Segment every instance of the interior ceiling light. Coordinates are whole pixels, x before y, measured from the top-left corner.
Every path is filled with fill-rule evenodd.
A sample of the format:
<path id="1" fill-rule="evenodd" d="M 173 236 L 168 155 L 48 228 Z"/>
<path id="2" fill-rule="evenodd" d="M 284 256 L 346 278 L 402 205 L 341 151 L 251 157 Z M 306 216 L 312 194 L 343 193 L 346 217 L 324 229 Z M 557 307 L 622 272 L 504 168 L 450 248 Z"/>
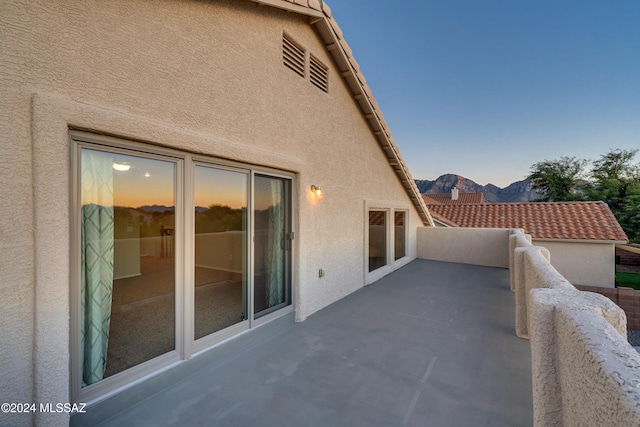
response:
<path id="1" fill-rule="evenodd" d="M 112 166 L 114 170 L 121 171 L 127 171 L 129 170 L 131 166 L 129 164 L 125 163 L 119 163 L 113 162 Z"/>

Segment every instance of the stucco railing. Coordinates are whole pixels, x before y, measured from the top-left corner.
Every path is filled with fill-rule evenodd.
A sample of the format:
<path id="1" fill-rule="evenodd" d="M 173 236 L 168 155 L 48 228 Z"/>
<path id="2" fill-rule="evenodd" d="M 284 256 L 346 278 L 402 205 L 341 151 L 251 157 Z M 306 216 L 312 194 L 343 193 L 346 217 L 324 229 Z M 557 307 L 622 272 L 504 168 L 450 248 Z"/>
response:
<path id="1" fill-rule="evenodd" d="M 530 339 L 532 362 L 532 377 L 534 420 L 534 426 L 640 426 L 640 355 L 626 340 L 626 316 L 623 310 L 606 297 L 595 293 L 580 291 L 572 285 L 551 265 L 549 252 L 544 248 L 533 246 L 530 237 L 519 230 L 501 230 L 501 234 L 491 228 L 482 233 L 476 230 L 440 228 L 418 230 L 418 257 L 422 258 L 502 267 L 505 263 L 510 268 L 511 288 L 516 294 L 516 335 Z M 488 237 L 484 247 L 480 240 Z"/>
<path id="2" fill-rule="evenodd" d="M 516 293 L 516 332 L 519 337 L 530 338 L 532 361 L 532 375 L 534 414 L 534 426 L 564 425 L 571 426 L 594 425 L 623 426 L 640 425 L 640 355 L 627 343 L 626 316 L 624 311 L 603 295 L 576 290 L 550 263 L 548 250 L 533 246 L 527 236 L 517 229 L 510 237 L 512 273 L 512 287 Z"/>

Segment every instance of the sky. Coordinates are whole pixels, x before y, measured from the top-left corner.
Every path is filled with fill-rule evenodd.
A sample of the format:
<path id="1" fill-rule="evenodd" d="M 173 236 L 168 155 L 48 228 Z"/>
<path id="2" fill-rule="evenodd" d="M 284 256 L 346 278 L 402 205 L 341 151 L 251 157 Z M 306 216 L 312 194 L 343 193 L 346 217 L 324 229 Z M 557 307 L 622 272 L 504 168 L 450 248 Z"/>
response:
<path id="1" fill-rule="evenodd" d="M 360 0 L 327 0 L 328 4 L 383 114 L 385 120 L 414 178 L 433 180 L 445 173 L 459 174 L 482 185 L 490 183 L 502 187 L 526 178 L 534 163 L 566 156 L 594 160 L 614 149 L 640 148 L 640 1 L 636 0 Z"/>

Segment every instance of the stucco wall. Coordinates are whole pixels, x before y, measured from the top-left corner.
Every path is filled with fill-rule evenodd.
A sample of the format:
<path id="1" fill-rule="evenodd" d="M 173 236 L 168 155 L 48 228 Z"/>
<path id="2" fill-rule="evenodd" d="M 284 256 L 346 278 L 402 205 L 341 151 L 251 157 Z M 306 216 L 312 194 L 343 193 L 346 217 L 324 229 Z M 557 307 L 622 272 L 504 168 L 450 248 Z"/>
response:
<path id="1" fill-rule="evenodd" d="M 549 263 L 549 251 L 544 248 L 531 245 L 521 232 L 515 232 L 510 238 L 513 251 L 513 288 L 516 293 L 516 332 L 519 337 L 530 338 L 532 358 L 532 374 L 534 417 L 534 426 L 565 425 L 570 426 L 595 425 L 621 426 L 640 425 L 640 412 L 637 408 L 640 397 L 637 386 L 640 382 L 640 357 L 637 352 L 626 340 L 626 314 L 609 299 L 601 295 L 577 290 Z"/>
<path id="2" fill-rule="evenodd" d="M 533 239 L 534 244 L 548 249 L 551 257 L 551 264 L 570 282 L 575 285 L 583 285 L 615 288 L 615 247 L 613 243 L 597 242 L 554 241 Z"/>
<path id="3" fill-rule="evenodd" d="M 418 228 L 418 237 L 417 256 L 421 258 L 442 261 L 482 265 L 505 268 L 509 268 L 509 241 L 510 229 L 464 228 L 432 227 Z"/>
<path id="4" fill-rule="evenodd" d="M 63 2 L 30 0 L 0 3 L 0 126 L 0 162 L 3 234 L 0 255 L 2 269 L 0 309 L 2 324 L 0 354 L 1 402 L 68 402 L 69 388 L 70 167 L 68 128 L 76 128 L 246 163 L 275 168 L 296 174 L 294 207 L 296 228 L 295 310 L 298 321 L 365 285 L 364 234 L 365 200 L 379 200 L 409 210 L 409 260 L 416 255 L 416 227 L 423 224 L 320 41 L 304 17 L 247 2 L 74 1 Z M 329 92 L 323 92 L 282 65 L 282 40 L 283 30 L 329 67 Z M 46 425 L 64 424 L 64 417 L 48 414 L 34 414 L 38 424 Z M 323 199 L 313 199 L 308 189 L 312 183 L 324 189 Z M 30 415 L 11 419 L 10 425 L 31 425 Z M 320 267 L 326 272 L 323 278 L 317 277 Z"/>
<path id="5" fill-rule="evenodd" d="M 575 426 L 592 425 L 627 426 L 640 424 L 640 395 L 636 389 L 640 381 L 640 356 L 626 341 L 625 314 L 607 298 L 595 293 L 554 289 L 535 289 L 531 292 L 532 306 L 531 341 L 534 406 L 534 426 L 558 425 Z"/>

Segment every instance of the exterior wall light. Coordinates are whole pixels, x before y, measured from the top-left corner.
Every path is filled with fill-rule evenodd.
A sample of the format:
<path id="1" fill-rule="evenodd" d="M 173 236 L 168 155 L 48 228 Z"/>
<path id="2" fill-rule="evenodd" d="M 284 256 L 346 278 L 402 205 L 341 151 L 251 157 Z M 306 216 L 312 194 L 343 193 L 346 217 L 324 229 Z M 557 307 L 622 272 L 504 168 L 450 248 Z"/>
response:
<path id="1" fill-rule="evenodd" d="M 311 185 L 311 189 L 312 193 L 319 197 L 322 196 L 323 192 L 321 188 L 315 185 Z"/>

